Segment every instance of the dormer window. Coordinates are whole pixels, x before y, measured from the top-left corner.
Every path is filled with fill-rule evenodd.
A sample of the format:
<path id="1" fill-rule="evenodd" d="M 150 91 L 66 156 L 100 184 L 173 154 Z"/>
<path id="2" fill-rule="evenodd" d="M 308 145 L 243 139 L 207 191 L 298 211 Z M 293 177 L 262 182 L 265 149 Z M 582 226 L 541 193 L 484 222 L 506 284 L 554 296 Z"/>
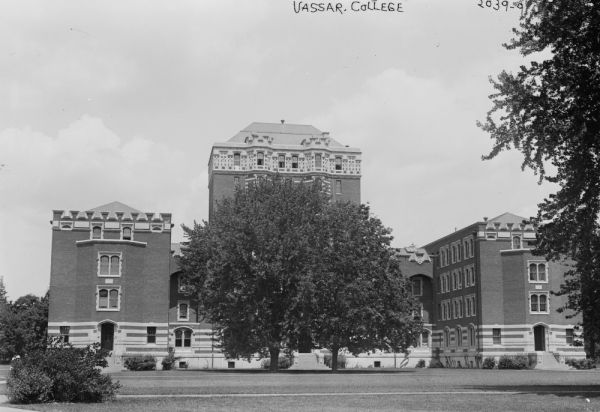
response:
<path id="1" fill-rule="evenodd" d="M 278 168 L 283 169 L 281 168 L 285 168 L 285 155 L 278 155 Z"/>
<path id="2" fill-rule="evenodd" d="M 240 166 L 240 153 L 234 153 L 234 166 Z"/>
<path id="3" fill-rule="evenodd" d="M 264 164 L 264 153 L 260 152 L 257 155 L 257 166 L 263 166 Z"/>
<path id="4" fill-rule="evenodd" d="M 512 249 L 521 249 L 521 237 L 519 236 L 513 236 L 512 241 Z"/>
<path id="5" fill-rule="evenodd" d="M 322 155 L 320 154 L 315 154 L 315 168 L 322 168 Z"/>
<path id="6" fill-rule="evenodd" d="M 132 240 L 132 232 L 131 227 L 124 227 L 122 230 L 122 239 L 125 240 Z"/>
<path id="7" fill-rule="evenodd" d="M 298 167 L 298 156 L 292 156 L 292 167 L 293 169 L 297 169 Z"/>
<path id="8" fill-rule="evenodd" d="M 341 171 L 342 169 L 342 158 L 340 157 L 336 157 L 335 160 L 335 170 L 337 171 Z"/>
<path id="9" fill-rule="evenodd" d="M 92 239 L 101 239 L 102 237 L 102 227 L 100 226 L 93 226 L 92 231 Z"/>

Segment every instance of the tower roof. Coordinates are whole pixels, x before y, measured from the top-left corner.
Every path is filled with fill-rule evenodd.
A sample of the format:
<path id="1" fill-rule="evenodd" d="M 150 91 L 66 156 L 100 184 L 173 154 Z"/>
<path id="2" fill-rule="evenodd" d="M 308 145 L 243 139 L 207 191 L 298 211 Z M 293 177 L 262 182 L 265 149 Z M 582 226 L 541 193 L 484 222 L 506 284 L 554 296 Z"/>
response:
<path id="1" fill-rule="evenodd" d="M 508 223 L 516 224 L 516 225 L 520 224 L 525 220 L 529 220 L 525 218 L 524 217 L 513 214 L 509 212 L 507 212 L 489 220 L 488 222 L 496 223 L 500 223 L 502 227 Z"/>
<path id="2" fill-rule="evenodd" d="M 120 212 L 127 213 L 125 212 L 134 213 L 140 213 L 142 212 L 122 203 L 117 201 L 116 201 L 90 209 L 90 211 L 99 212 Z"/>
<path id="3" fill-rule="evenodd" d="M 292 124 L 284 123 L 271 123 L 253 122 L 227 141 L 229 142 L 244 143 L 247 137 L 252 134 L 265 135 L 273 138 L 273 144 L 280 145 L 301 145 L 303 140 L 312 136 L 322 136 L 323 132 L 311 125 Z M 330 146 L 335 147 L 345 147 L 334 139 L 330 138 Z"/>

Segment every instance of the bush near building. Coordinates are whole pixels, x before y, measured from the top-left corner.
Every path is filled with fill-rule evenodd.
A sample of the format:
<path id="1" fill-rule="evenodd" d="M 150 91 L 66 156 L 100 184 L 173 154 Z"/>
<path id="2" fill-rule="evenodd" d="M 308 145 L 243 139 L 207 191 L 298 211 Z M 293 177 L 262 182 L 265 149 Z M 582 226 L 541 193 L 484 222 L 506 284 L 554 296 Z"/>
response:
<path id="1" fill-rule="evenodd" d="M 113 382 L 109 375 L 102 374 L 99 367 L 107 367 L 106 357 L 108 353 L 100 348 L 98 343 L 82 348 L 75 348 L 54 338 L 49 340 L 49 345 L 46 349 L 33 351 L 12 362 L 7 382 L 8 390 L 8 398 L 11 403 L 75 402 L 100 402 L 114 398 L 121 385 L 117 382 Z"/>
<path id="2" fill-rule="evenodd" d="M 134 357 L 126 358 L 124 362 L 124 366 L 129 370 L 134 371 L 147 371 L 156 369 L 156 360 L 153 356 L 149 355 L 138 357 Z"/>
<path id="3" fill-rule="evenodd" d="M 434 358 L 430 361 L 429 366 L 429 368 L 444 368 L 444 366 L 442 362 L 438 359 Z"/>
<path id="4" fill-rule="evenodd" d="M 425 368 L 426 366 L 426 361 L 424 359 L 420 359 L 417 363 L 416 366 L 416 368 Z"/>
<path id="5" fill-rule="evenodd" d="M 180 358 L 175 356 L 174 354 L 174 350 L 171 346 L 168 349 L 168 355 L 162 359 L 161 363 L 162 367 L 162 370 L 171 370 L 173 367 L 176 361 L 180 359 Z"/>
<path id="6" fill-rule="evenodd" d="M 286 357 L 279 357 L 278 360 L 278 369 L 289 369 L 293 364 L 293 359 Z M 270 369 L 271 361 L 270 357 L 266 359 L 263 359 L 263 360 L 261 364 L 263 369 Z"/>
<path id="7" fill-rule="evenodd" d="M 484 369 L 494 369 L 496 365 L 496 362 L 494 358 L 492 357 L 486 357 L 483 362 L 482 367 Z"/>
<path id="8" fill-rule="evenodd" d="M 345 355 L 338 355 L 337 360 L 337 365 L 338 369 L 345 369 L 346 367 L 347 360 Z M 328 353 L 324 354 L 324 363 L 327 367 L 331 368 L 332 366 L 332 357 L 331 353 Z"/>
<path id="9" fill-rule="evenodd" d="M 498 369 L 529 369 L 529 359 L 527 355 L 504 355 L 500 357 L 498 364 Z"/>
<path id="10" fill-rule="evenodd" d="M 576 369 L 589 369 L 596 368 L 596 361 L 592 359 L 580 359 L 566 358 L 565 360 L 565 364 L 572 367 Z"/>

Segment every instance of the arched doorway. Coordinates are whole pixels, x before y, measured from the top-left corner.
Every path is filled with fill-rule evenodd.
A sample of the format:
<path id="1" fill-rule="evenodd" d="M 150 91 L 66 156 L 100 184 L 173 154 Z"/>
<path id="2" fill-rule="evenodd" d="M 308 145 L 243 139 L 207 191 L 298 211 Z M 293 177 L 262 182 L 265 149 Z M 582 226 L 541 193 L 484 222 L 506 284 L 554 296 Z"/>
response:
<path id="1" fill-rule="evenodd" d="M 107 350 L 112 351 L 114 347 L 114 334 L 115 324 L 111 322 L 105 322 L 100 325 L 100 340 L 101 348 Z"/>
<path id="2" fill-rule="evenodd" d="M 541 325 L 537 325 L 533 328 L 534 336 L 534 350 L 537 351 L 546 351 L 546 332 L 547 330 L 545 326 L 540 324 Z"/>

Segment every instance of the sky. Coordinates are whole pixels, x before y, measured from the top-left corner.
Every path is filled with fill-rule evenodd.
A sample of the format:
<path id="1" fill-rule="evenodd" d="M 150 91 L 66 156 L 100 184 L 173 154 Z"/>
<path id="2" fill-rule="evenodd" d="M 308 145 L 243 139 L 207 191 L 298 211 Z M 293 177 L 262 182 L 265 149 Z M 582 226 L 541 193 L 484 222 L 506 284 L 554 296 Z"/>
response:
<path id="1" fill-rule="evenodd" d="M 556 188 L 538 184 L 538 177 L 521 169 L 522 156 L 516 151 L 504 152 L 491 161 L 480 160 L 492 147 L 492 139 L 476 126 L 492 106 L 488 96 L 494 91 L 488 79 L 504 70 L 514 71 L 526 61 L 515 51 L 508 51 L 501 46 L 512 37 L 511 29 L 518 24 L 519 9 L 499 10 L 478 7 L 480 0 L 402 0 L 402 12 L 352 12 L 352 0 L 340 2 L 347 12 L 295 13 L 293 0 L 177 0 L 110 1 L 72 0 L 0 2 L 0 264 L 0 272 L 11 300 L 28 293 L 43 295 L 49 286 L 52 209 L 87 210 L 116 200 L 145 211 L 171 212 L 175 223 L 173 243 L 184 240 L 180 225 L 208 219 L 208 155 L 213 143 L 226 141 L 253 121 L 311 124 L 342 143 L 362 149 L 362 200 L 394 232 L 394 246 L 423 245 L 471 223 L 509 211 L 525 217 L 536 215 L 536 205 Z"/>

